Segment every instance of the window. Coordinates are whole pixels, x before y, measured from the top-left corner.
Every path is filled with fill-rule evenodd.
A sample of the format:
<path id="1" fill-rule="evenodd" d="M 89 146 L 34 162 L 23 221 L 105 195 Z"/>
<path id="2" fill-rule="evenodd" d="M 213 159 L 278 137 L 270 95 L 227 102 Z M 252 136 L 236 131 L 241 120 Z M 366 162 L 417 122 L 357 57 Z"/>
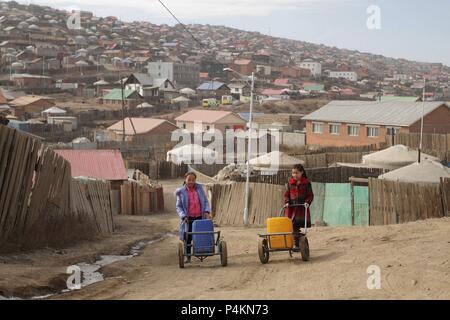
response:
<path id="1" fill-rule="evenodd" d="M 330 124 L 329 126 L 329 130 L 330 134 L 337 135 L 341 134 L 340 133 L 340 125 L 338 124 Z"/>
<path id="2" fill-rule="evenodd" d="M 184 129 L 186 129 L 186 124 L 184 122 L 182 125 L 183 130 Z"/>
<path id="3" fill-rule="evenodd" d="M 393 127 L 388 127 L 387 130 L 387 135 L 397 135 L 400 129 L 401 128 Z"/>
<path id="4" fill-rule="evenodd" d="M 377 127 L 367 127 L 367 136 L 370 137 L 378 137 L 379 135 L 379 128 Z"/>
<path id="5" fill-rule="evenodd" d="M 210 130 L 210 126 L 208 124 L 206 127 L 206 130 Z"/>
<path id="6" fill-rule="evenodd" d="M 348 135 L 351 136 L 358 136 L 359 134 L 359 126 L 357 125 L 348 125 Z"/>
<path id="7" fill-rule="evenodd" d="M 313 123 L 312 125 L 312 129 L 313 133 L 323 133 L 323 127 L 322 123 Z"/>

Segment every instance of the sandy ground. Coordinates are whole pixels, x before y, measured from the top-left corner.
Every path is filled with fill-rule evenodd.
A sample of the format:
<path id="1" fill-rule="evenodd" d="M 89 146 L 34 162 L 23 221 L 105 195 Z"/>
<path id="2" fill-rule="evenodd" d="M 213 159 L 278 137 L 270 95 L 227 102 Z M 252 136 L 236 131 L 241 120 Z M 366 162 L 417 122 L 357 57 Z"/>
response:
<path id="1" fill-rule="evenodd" d="M 303 262 L 297 253 L 292 259 L 286 252 L 272 253 L 269 264 L 261 265 L 257 252 L 258 233 L 263 229 L 235 227 L 219 227 L 228 245 L 229 261 L 228 267 L 221 267 L 219 257 L 210 258 L 204 262 L 194 261 L 184 269 L 178 268 L 177 251 L 178 237 L 172 236 L 148 246 L 137 257 L 109 265 L 102 269 L 106 280 L 73 292 L 52 297 L 52 299 L 450 299 L 450 218 L 381 227 L 350 227 L 334 228 L 324 227 L 312 228 L 308 236 L 311 249 L 311 261 Z M 18 295 L 23 297 L 44 294 L 51 290 L 60 290 L 65 284 L 65 268 L 72 264 L 85 261 L 92 261 L 101 254 L 125 254 L 133 243 L 142 239 L 154 239 L 163 234 L 177 229 L 178 219 L 170 208 L 169 213 L 146 217 L 118 217 L 116 221 L 118 228 L 115 235 L 92 242 L 87 242 L 59 250 L 49 249 L 15 255 L 0 256 L 0 295 Z M 381 273 L 381 289 L 368 290 L 367 285 L 367 268 L 372 265 L 379 266 Z M 171 196 L 171 189 L 179 185 L 179 181 L 165 182 L 167 202 Z"/>

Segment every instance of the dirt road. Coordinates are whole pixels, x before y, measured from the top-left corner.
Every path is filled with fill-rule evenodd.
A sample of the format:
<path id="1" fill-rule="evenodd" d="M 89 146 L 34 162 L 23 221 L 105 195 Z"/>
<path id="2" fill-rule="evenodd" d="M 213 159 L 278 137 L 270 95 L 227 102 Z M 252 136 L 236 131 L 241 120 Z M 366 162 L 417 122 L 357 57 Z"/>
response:
<path id="1" fill-rule="evenodd" d="M 177 237 L 170 237 L 145 249 L 141 256 L 106 267 L 104 272 L 112 277 L 105 281 L 86 288 L 81 291 L 59 296 L 59 299 L 246 299 L 405 299 L 450 299 L 450 219 L 443 219 L 386 227 L 364 228 L 319 228 L 311 230 L 310 239 L 312 260 L 304 263 L 299 257 L 289 258 L 287 253 L 272 254 L 270 263 L 264 266 L 259 262 L 256 247 L 258 229 L 222 228 L 229 250 L 229 267 L 221 267 L 218 257 L 202 263 L 195 261 L 184 269 L 178 268 L 176 251 Z M 371 265 L 378 265 L 381 270 L 381 290 L 368 290 L 367 285 L 367 268 Z M 171 219 L 170 224 L 175 227 L 177 220 Z"/>
<path id="2" fill-rule="evenodd" d="M 174 234 L 145 247 L 138 256 L 103 267 L 104 281 L 90 285 L 79 291 L 53 295 L 50 299 L 450 299 L 450 218 L 422 221 L 401 225 L 373 227 L 312 228 L 308 236 L 311 249 L 311 262 L 302 262 L 298 254 L 291 259 L 287 253 L 273 253 L 267 266 L 260 264 L 257 252 L 257 235 L 262 229 L 235 227 L 219 227 L 228 245 L 229 261 L 228 267 L 221 267 L 219 257 L 213 257 L 202 263 L 194 261 L 183 270 L 178 267 L 177 247 L 178 237 Z M 115 219 L 117 227 L 114 235 L 94 241 L 78 243 L 70 247 L 56 250 L 49 248 L 28 253 L 0 255 L 0 296 L 13 296 L 26 298 L 60 292 L 66 285 L 66 268 L 73 264 L 94 261 L 104 254 L 126 255 L 132 245 L 141 240 L 157 239 L 169 232 L 175 233 L 178 228 L 178 220 L 173 210 L 172 192 L 180 181 L 164 182 L 168 213 L 145 217 L 120 216 Z M 381 289 L 369 290 L 367 286 L 367 268 L 372 265 L 379 266 L 381 273 Z"/>

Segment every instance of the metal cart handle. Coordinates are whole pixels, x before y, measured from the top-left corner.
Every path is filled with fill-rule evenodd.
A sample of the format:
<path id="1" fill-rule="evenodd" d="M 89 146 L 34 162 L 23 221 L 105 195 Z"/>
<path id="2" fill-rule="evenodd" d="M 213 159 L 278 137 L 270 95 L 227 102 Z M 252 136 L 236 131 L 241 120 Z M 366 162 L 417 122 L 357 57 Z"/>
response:
<path id="1" fill-rule="evenodd" d="M 304 224 L 305 233 L 306 235 L 307 231 L 308 214 L 308 208 L 311 206 L 307 203 L 303 203 L 305 204 L 299 204 L 289 205 L 289 204 L 282 207 L 280 211 L 280 215 L 282 214 L 284 209 L 286 208 L 297 207 L 305 207 L 305 226 Z M 292 219 L 294 218 L 293 216 Z"/>

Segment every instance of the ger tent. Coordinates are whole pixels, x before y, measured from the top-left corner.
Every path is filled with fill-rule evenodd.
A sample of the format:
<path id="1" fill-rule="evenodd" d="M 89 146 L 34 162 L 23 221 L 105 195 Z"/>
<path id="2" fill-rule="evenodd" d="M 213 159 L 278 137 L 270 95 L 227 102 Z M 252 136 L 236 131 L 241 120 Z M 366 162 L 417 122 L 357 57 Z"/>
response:
<path id="1" fill-rule="evenodd" d="M 182 94 L 190 96 L 195 95 L 196 95 L 196 91 L 190 88 L 184 88 L 179 91 Z"/>
<path id="2" fill-rule="evenodd" d="M 188 164 L 197 163 L 206 163 L 210 164 L 214 163 L 218 156 L 217 152 L 211 149 L 203 147 L 199 145 L 193 144 L 188 144 L 183 146 L 173 149 L 167 152 L 167 160 L 176 164 L 186 163 Z"/>
<path id="3" fill-rule="evenodd" d="M 66 114 L 68 112 L 60 108 L 56 107 L 52 107 L 43 111 L 42 110 L 42 114 L 45 118 L 45 116 L 62 116 Z"/>
<path id="4" fill-rule="evenodd" d="M 379 176 L 379 179 L 383 179 L 387 180 L 404 182 L 425 183 L 439 183 L 441 177 L 450 178 L 450 169 L 444 166 L 438 162 L 427 159 L 419 163 L 417 162 L 405 167 L 389 172 Z"/>
<path id="5" fill-rule="evenodd" d="M 415 150 L 403 145 L 396 145 L 380 151 L 363 156 L 363 164 L 372 167 L 385 168 L 383 169 L 393 170 L 412 164 L 418 160 L 418 151 Z M 438 159 L 430 155 L 422 153 L 421 156 L 421 160 L 430 159 L 428 160 L 438 161 Z"/>
<path id="6" fill-rule="evenodd" d="M 283 152 L 278 151 L 274 151 L 263 155 L 249 160 L 249 164 L 257 169 L 262 168 L 266 169 L 267 168 L 272 168 L 289 169 L 293 166 L 297 164 L 304 164 L 304 161 L 293 157 Z"/>

